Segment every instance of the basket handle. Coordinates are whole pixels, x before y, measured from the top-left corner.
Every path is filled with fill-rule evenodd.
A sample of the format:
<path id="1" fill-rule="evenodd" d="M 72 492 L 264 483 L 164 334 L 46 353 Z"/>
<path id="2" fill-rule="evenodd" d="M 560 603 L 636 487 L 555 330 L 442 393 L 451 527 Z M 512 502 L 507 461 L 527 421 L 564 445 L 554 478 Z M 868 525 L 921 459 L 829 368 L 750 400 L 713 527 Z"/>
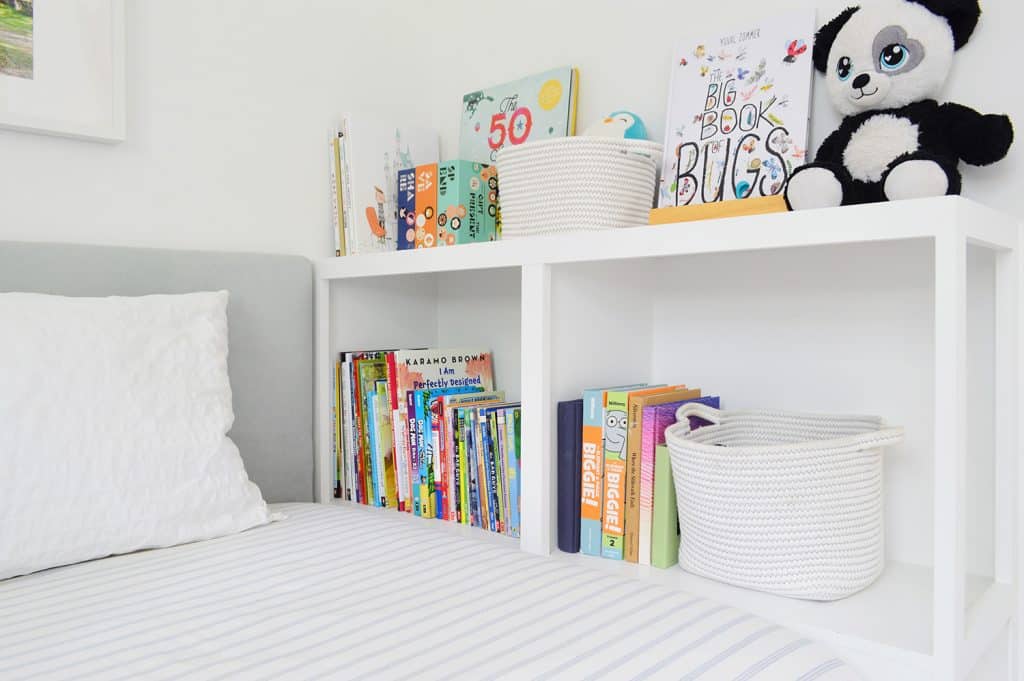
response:
<path id="1" fill-rule="evenodd" d="M 722 419 L 722 414 L 721 410 L 696 402 L 689 402 L 680 406 L 676 412 L 677 426 L 680 436 L 684 436 L 690 432 L 690 416 L 695 416 L 710 422 L 714 425 L 718 425 Z"/>

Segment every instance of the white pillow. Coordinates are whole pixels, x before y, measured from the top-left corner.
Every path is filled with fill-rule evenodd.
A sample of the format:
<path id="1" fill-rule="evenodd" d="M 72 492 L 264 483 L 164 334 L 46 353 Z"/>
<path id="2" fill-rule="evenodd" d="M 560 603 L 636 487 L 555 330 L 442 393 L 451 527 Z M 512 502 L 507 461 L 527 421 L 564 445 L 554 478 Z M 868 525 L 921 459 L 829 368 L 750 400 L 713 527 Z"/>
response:
<path id="1" fill-rule="evenodd" d="M 205 539 L 232 533 L 269 522 L 269 512 L 257 486 L 249 481 L 236 445 L 226 435 L 234 420 L 228 372 L 227 291 L 138 297 L 82 298 L 0 292 L 0 579 L 108 555 Z"/>

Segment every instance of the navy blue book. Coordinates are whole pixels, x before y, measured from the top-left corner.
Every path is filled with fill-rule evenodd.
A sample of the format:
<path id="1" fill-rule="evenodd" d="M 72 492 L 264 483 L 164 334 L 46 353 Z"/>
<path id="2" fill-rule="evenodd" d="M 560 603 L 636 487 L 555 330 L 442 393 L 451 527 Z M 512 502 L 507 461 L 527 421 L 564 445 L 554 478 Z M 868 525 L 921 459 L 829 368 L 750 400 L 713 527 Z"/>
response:
<path id="1" fill-rule="evenodd" d="M 583 399 L 558 402 L 557 409 L 557 506 L 558 546 L 561 551 L 569 553 L 579 552 L 580 546 L 581 461 L 583 413 Z"/>

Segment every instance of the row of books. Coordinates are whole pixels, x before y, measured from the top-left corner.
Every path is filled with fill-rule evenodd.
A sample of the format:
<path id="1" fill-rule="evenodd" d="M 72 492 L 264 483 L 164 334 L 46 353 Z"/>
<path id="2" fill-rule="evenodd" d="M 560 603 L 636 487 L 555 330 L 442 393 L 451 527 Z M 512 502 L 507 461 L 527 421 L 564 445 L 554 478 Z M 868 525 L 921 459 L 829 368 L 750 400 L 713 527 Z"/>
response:
<path id="1" fill-rule="evenodd" d="M 507 145 L 574 135 L 579 76 L 575 68 L 563 67 L 467 94 L 463 96 L 457 161 L 439 161 L 438 131 L 406 124 L 378 111 L 346 114 L 329 136 L 330 222 L 336 256 L 496 240 L 501 235 L 495 161 L 498 150 Z"/>
<path id="2" fill-rule="evenodd" d="M 446 520 L 518 537 L 520 529 L 521 406 L 505 400 L 505 392 L 495 390 L 490 352 L 459 349 L 418 349 L 342 352 L 335 364 L 333 419 L 335 470 L 335 497 L 424 517 Z"/>
<path id="3" fill-rule="evenodd" d="M 558 542 L 560 550 L 666 568 L 677 563 L 679 532 L 675 491 L 664 433 L 676 420 L 676 409 L 688 402 L 697 402 L 717 408 L 721 405 L 718 396 L 702 396 L 700 390 L 679 386 L 637 384 L 585 390 L 581 399 L 558 403 Z M 696 428 L 707 424 L 694 417 L 690 426 Z"/>

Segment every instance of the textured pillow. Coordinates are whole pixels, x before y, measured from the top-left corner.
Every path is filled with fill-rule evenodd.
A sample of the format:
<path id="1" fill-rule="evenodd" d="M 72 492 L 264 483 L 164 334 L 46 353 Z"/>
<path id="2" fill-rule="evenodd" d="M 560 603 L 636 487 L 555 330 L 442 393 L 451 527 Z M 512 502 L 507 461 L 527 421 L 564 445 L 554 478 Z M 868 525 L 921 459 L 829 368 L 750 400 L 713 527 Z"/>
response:
<path id="1" fill-rule="evenodd" d="M 168 546 L 238 532 L 271 520 L 258 486 L 249 481 L 236 445 L 226 436 L 234 420 L 228 372 L 227 291 L 138 297 L 82 298 L 0 292 L 0 579 L 61 565 L 146 548 Z"/>

